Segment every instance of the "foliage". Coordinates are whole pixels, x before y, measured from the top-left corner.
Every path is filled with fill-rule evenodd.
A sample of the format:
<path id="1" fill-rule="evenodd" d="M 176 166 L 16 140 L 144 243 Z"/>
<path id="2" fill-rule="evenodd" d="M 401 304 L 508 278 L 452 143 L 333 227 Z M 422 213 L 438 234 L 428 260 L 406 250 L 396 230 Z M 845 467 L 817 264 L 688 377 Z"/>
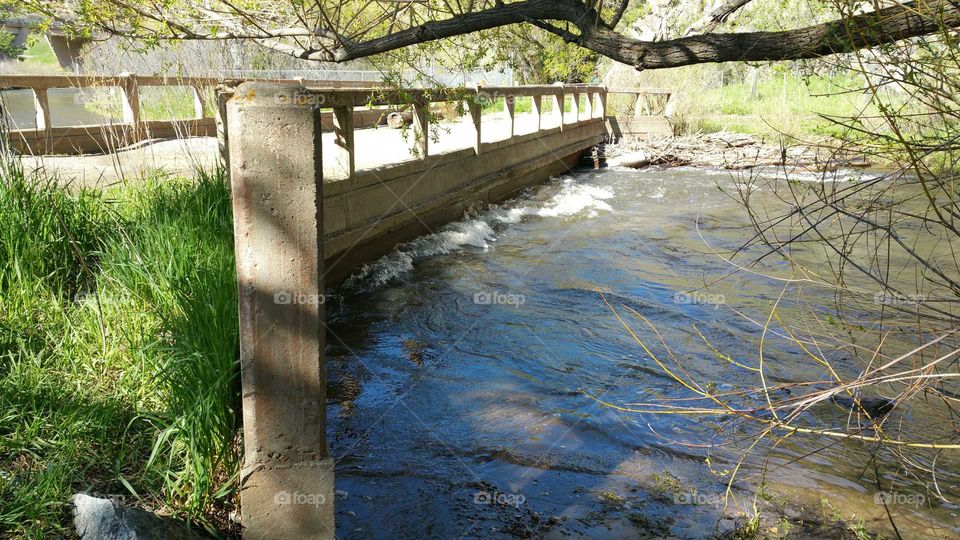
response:
<path id="1" fill-rule="evenodd" d="M 122 187 L 108 193 L 90 191 L 66 192 L 51 177 L 25 174 L 16 162 L 5 165 L 0 191 L 0 387 L 0 534 L 37 538 L 62 535 L 69 516 L 68 498 L 76 490 L 123 497 L 128 501 L 202 520 L 214 507 L 229 508 L 236 483 L 238 415 L 236 299 L 229 192 L 221 174 L 201 175 L 193 184 L 160 177 L 146 185 Z"/>

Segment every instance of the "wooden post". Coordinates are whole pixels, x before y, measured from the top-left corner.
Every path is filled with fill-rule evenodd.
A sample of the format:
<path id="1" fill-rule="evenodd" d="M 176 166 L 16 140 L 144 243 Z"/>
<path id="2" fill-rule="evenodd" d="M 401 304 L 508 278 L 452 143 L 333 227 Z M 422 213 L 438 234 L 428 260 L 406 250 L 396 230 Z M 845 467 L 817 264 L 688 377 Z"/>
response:
<path id="1" fill-rule="evenodd" d="M 413 150 L 415 155 L 422 159 L 428 157 L 429 147 L 429 102 L 418 101 L 414 104 L 413 121 L 413 125 L 414 145 Z"/>
<path id="2" fill-rule="evenodd" d="M 305 89 L 300 85 L 276 83 L 243 83 L 227 104 L 239 309 L 240 353 L 244 439 L 244 459 L 241 475 L 241 508 L 244 539 L 303 538 L 334 539 L 333 463 L 326 440 L 324 265 L 322 137 L 320 109 L 298 101 Z"/>
<path id="3" fill-rule="evenodd" d="M 333 112 L 334 142 L 335 146 L 334 157 L 335 155 L 335 163 L 339 164 L 346 173 L 348 178 L 352 177 L 355 171 L 355 152 L 353 107 L 334 107 Z"/>
<path id="4" fill-rule="evenodd" d="M 508 95 L 504 97 L 504 108 L 508 117 L 509 125 L 509 131 L 508 138 L 512 138 L 515 133 L 515 96 Z"/>
<path id="5" fill-rule="evenodd" d="M 467 103 L 473 129 L 474 133 L 474 149 L 476 155 L 480 155 L 482 146 L 482 132 L 481 128 L 482 118 L 482 111 L 481 96 L 479 90 Z"/>
<path id="6" fill-rule="evenodd" d="M 542 119 L 543 99 L 543 95 L 532 96 L 532 111 L 536 116 L 535 121 L 535 131 L 538 132 L 542 129 Z"/>

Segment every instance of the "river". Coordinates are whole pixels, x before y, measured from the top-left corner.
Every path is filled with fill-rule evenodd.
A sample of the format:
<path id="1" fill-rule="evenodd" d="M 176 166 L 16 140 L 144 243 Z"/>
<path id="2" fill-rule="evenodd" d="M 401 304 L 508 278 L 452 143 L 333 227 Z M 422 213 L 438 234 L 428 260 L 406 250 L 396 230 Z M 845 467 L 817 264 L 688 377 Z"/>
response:
<path id="1" fill-rule="evenodd" d="M 836 516 L 890 535 L 891 529 L 878 493 L 868 447 L 860 442 L 796 435 L 774 448 L 758 445 L 739 472 L 729 498 L 724 498 L 728 477 L 717 473 L 734 468 L 740 451 L 752 442 L 750 429 L 736 430 L 721 416 L 634 413 L 607 407 L 691 397 L 631 336 L 627 324 L 663 363 L 721 392 L 758 384 L 756 373 L 730 365 L 721 355 L 756 367 L 764 319 L 785 285 L 772 277 L 736 269 L 718 255 L 740 247 L 753 230 L 741 205 L 727 194 L 743 179 L 726 171 L 654 168 L 577 171 L 418 239 L 357 272 L 328 302 L 329 441 L 336 461 L 336 515 L 339 538 L 662 537 L 701 538 L 745 527 L 756 502 L 761 510 L 763 531 L 774 536 L 788 532 L 773 507 L 795 520 L 832 522 Z M 904 537 L 960 536 L 958 507 L 930 497 L 922 479 L 897 485 L 893 513 Z M 792 342 L 767 334 L 764 352 L 768 384 L 824 379 L 824 375 Z M 786 293 L 778 309 L 786 316 L 833 308 L 833 291 L 812 289 L 800 300 Z M 849 412 L 829 402 L 811 410 L 818 423 L 843 429 Z M 790 274 L 788 263 L 768 256 L 755 269 L 771 276 Z M 953 479 L 938 486 L 950 500 L 960 499 L 960 490 Z M 851 359 L 836 358 L 838 369 L 849 377 L 860 369 Z M 923 411 L 896 411 L 923 430 Z M 895 471 L 880 473 L 885 482 Z M 765 458 L 767 475 L 759 475 Z"/>

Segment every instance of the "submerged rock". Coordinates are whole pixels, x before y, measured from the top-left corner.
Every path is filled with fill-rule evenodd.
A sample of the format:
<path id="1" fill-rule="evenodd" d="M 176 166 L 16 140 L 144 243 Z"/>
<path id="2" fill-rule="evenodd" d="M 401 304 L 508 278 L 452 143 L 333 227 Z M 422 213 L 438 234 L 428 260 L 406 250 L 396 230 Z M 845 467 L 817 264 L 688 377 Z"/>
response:
<path id="1" fill-rule="evenodd" d="M 855 412 L 865 411 L 873 418 L 878 418 L 886 415 L 890 413 L 896 405 L 896 400 L 887 399 L 885 398 L 861 397 L 856 400 L 847 396 L 835 395 L 830 398 L 835 404 L 852 410 Z M 856 402 L 859 401 L 859 406 Z"/>
<path id="2" fill-rule="evenodd" d="M 170 518 L 161 517 L 141 509 L 127 507 L 113 500 L 94 497 L 79 492 L 71 498 L 74 509 L 74 526 L 79 537 L 84 540 L 196 540 L 209 538 L 195 529 L 191 529 L 186 523 Z"/>

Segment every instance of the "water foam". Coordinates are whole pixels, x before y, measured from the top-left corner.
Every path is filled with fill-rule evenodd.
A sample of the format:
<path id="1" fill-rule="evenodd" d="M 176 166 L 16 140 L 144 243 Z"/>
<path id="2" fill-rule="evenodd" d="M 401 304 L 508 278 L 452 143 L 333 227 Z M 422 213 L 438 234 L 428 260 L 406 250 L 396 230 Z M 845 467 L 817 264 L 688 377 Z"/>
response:
<path id="1" fill-rule="evenodd" d="M 363 265 L 344 283 L 347 288 L 373 289 L 389 282 L 412 270 L 416 259 L 458 251 L 466 246 L 486 250 L 495 239 L 497 228 L 518 223 L 528 216 L 569 218 L 582 216 L 588 218 L 597 217 L 601 211 L 613 212 L 612 208 L 605 200 L 614 197 L 613 189 L 580 184 L 574 178 L 562 178 L 559 191 L 544 201 L 538 202 L 535 197 L 514 201 L 501 206 L 493 205 L 479 215 L 468 213 L 465 219 L 450 224 L 431 234 L 425 235 L 400 245 L 392 252 L 372 263 Z"/>

